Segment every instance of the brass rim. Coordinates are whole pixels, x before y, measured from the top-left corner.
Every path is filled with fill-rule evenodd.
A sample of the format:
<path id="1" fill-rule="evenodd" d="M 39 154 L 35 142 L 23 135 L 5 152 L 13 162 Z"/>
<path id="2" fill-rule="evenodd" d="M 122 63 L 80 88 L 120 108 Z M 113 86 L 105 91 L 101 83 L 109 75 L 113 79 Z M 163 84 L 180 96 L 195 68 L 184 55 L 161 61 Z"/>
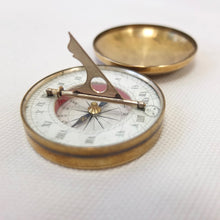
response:
<path id="1" fill-rule="evenodd" d="M 131 25 L 125 25 L 111 28 L 106 30 L 102 32 L 96 36 L 93 42 L 93 47 L 95 51 L 95 53 L 99 60 L 108 65 L 115 65 L 131 69 L 143 74 L 153 75 L 160 74 L 164 74 L 183 68 L 183 67 L 191 62 L 197 51 L 198 47 L 196 42 L 192 37 L 185 33 L 179 30 L 169 27 L 157 25 L 149 24 L 135 24 Z M 105 50 L 100 47 L 98 47 L 98 43 L 106 36 L 112 34 L 110 33 L 118 32 L 129 28 L 135 29 L 140 28 L 149 28 L 158 29 L 162 32 L 163 31 L 169 31 L 176 34 L 177 35 L 182 37 L 187 40 L 190 44 L 192 44 L 193 49 L 191 53 L 186 56 L 182 59 L 181 58 L 178 62 L 174 62 L 171 64 L 162 63 L 158 65 L 147 65 L 135 64 L 135 65 L 128 62 L 122 62 L 114 57 L 115 56 L 110 56 L 106 54 Z M 108 42 L 112 47 L 111 42 Z M 111 51 L 110 49 L 107 51 Z"/>
<path id="2" fill-rule="evenodd" d="M 158 131 L 149 139 L 149 141 L 126 151 L 111 155 L 102 156 L 90 157 L 83 157 L 67 155 L 63 155 L 49 150 L 44 148 L 37 143 L 32 138 L 28 137 L 29 142 L 35 150 L 37 152 L 43 157 L 48 160 L 54 163 L 64 166 L 72 168 L 92 170 L 101 169 L 111 168 L 117 166 L 125 164 L 138 158 L 152 148 L 157 141 L 160 135 L 162 128 L 161 126 Z"/>

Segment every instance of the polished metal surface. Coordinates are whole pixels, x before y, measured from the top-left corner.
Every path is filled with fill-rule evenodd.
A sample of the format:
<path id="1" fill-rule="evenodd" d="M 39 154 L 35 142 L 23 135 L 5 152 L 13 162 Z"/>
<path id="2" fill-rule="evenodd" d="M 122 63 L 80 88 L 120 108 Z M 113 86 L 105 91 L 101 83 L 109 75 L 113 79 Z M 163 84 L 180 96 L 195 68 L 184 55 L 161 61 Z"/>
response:
<path id="1" fill-rule="evenodd" d="M 116 27 L 105 31 L 99 34 L 95 39 L 93 43 L 94 49 L 97 56 L 102 62 L 108 65 L 117 65 L 135 70 L 141 73 L 151 75 L 158 74 L 162 74 L 174 71 L 183 67 L 191 61 L 197 50 L 197 45 L 194 39 L 188 35 L 178 30 L 167 27 L 155 25 L 149 25 L 131 25 Z"/>
<path id="2" fill-rule="evenodd" d="M 146 105 L 146 103 L 142 101 L 130 100 L 123 99 L 117 98 L 113 98 L 101 95 L 98 96 L 96 95 L 85 94 L 77 92 L 74 90 L 64 90 L 64 88 L 62 86 L 57 89 L 51 88 L 47 88 L 46 91 L 47 96 L 57 96 L 58 98 L 62 96 L 70 97 L 74 97 L 86 99 L 100 101 L 105 102 L 109 102 L 118 104 L 122 104 L 127 105 L 134 106 L 140 109 L 144 109 Z"/>

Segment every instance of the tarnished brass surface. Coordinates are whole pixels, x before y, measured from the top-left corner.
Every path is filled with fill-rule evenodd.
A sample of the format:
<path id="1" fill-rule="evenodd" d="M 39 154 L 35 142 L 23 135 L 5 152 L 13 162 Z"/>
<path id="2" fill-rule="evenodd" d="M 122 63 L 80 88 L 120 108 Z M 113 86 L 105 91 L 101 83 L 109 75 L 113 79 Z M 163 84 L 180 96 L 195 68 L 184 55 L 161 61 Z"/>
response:
<path id="1" fill-rule="evenodd" d="M 94 49 L 97 56 L 102 62 L 108 65 L 117 65 L 133 69 L 141 73 L 151 75 L 168 73 L 174 71 L 183 67 L 191 61 L 197 50 L 197 45 L 194 39 L 188 35 L 178 30 L 167 27 L 155 25 L 149 25 L 131 25 L 116 27 L 105 31 L 99 34 L 95 39 L 93 43 Z"/>

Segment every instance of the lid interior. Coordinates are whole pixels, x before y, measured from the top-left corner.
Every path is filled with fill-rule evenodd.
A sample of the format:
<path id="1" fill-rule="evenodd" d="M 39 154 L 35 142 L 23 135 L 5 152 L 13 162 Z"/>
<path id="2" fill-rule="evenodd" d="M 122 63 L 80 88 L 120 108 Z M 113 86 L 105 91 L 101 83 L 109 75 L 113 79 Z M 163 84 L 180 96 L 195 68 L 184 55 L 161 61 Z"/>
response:
<path id="1" fill-rule="evenodd" d="M 171 65 L 176 63 L 181 62 L 194 54 L 196 50 L 196 44 L 194 40 L 190 37 L 182 32 L 173 29 L 160 26 L 140 25 L 131 25 L 129 26 L 124 26 L 108 30 L 102 33 L 95 39 L 94 46 L 97 52 L 114 63 L 127 66 L 133 67 L 137 67 L 142 68 L 150 66 Z"/>

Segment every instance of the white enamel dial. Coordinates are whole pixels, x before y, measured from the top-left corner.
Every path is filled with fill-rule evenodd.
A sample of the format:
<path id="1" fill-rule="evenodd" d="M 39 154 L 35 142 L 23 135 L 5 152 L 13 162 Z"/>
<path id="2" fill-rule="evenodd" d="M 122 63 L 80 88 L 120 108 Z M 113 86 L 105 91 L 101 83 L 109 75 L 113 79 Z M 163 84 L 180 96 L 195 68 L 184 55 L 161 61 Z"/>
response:
<path id="1" fill-rule="evenodd" d="M 55 97 L 47 97 L 45 90 L 48 88 L 55 88 L 62 86 L 67 90 L 84 83 L 86 79 L 86 72 L 81 68 L 75 68 L 54 76 L 50 76 L 50 80 L 42 81 L 32 88 L 32 95 L 27 100 L 25 104 L 24 118 L 29 127 L 36 133 L 42 137 L 50 141 L 69 146 L 86 147 L 99 147 L 118 144 L 132 139 L 137 137 L 148 130 L 159 118 L 164 104 L 160 90 L 151 81 L 144 77 L 131 71 L 118 68 L 104 68 L 104 66 L 102 71 L 112 84 L 124 98 L 139 101 L 143 101 L 147 104 L 145 110 L 141 110 L 134 107 L 118 104 L 97 102 L 101 109 L 100 114 L 92 115 L 88 113 L 88 108 L 93 101 L 77 98 L 71 98 L 63 97 L 58 99 Z M 81 117 L 85 117 L 83 121 Z"/>

